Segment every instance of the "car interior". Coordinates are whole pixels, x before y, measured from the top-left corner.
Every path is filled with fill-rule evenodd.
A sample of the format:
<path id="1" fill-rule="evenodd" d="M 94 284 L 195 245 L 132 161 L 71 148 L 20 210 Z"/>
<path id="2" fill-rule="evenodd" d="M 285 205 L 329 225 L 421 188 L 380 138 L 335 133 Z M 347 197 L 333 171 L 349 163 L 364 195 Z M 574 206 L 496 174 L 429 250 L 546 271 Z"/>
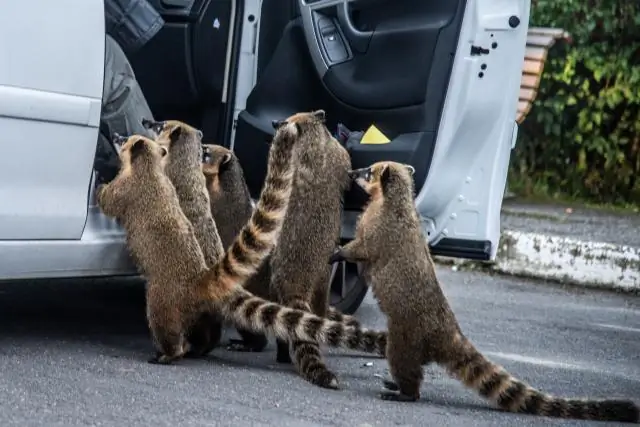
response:
<path id="1" fill-rule="evenodd" d="M 129 59 L 156 119 L 180 119 L 202 129 L 205 141 L 230 146 L 231 128 L 235 125 L 235 142 L 233 148 L 243 167 L 252 196 L 257 198 L 266 173 L 268 142 L 273 135 L 272 120 L 284 118 L 296 112 L 323 108 L 327 114 L 327 126 L 332 133 L 340 122 L 350 130 L 362 131 L 374 123 L 392 142 L 387 144 L 355 144 L 348 147 L 354 168 L 363 167 L 380 160 L 393 160 L 410 164 L 415 168 L 416 192 L 420 189 L 428 173 L 466 1 L 408 0 L 266 0 L 262 1 L 259 32 L 257 82 L 235 124 L 233 120 L 233 96 L 237 83 L 236 66 L 230 66 L 228 90 L 224 93 L 226 63 L 236 64 L 242 25 L 255 24 L 256 16 L 245 16 L 242 1 L 221 0 L 150 0 L 166 21 L 164 28 L 146 45 Z M 355 188 L 346 195 L 345 209 L 357 210 L 366 199 Z M 234 36 L 229 39 L 229 27 L 234 24 Z M 235 7 L 235 22 L 230 21 Z"/>
<path id="2" fill-rule="evenodd" d="M 373 124 L 392 141 L 386 144 L 346 144 L 354 168 L 365 167 L 377 161 L 390 160 L 412 164 L 417 193 L 428 175 L 466 1 L 412 0 L 262 0 L 257 51 L 256 83 L 246 100 L 246 107 L 234 121 L 236 85 L 241 84 L 237 66 L 243 25 L 255 25 L 258 17 L 244 13 L 243 1 L 221 0 L 149 0 L 165 19 L 165 25 L 155 37 L 129 58 L 156 120 L 178 119 L 202 129 L 205 142 L 231 147 L 241 162 L 252 197 L 257 199 L 266 174 L 269 142 L 274 133 L 272 121 L 283 119 L 299 111 L 325 110 L 328 129 L 334 134 L 339 123 L 354 131 L 363 131 Z M 345 313 L 354 312 L 366 294 L 366 284 L 344 287 L 345 280 L 359 280 L 356 266 L 348 264 L 335 274 L 343 278 L 331 282 L 331 304 L 339 303 Z M 355 215 L 368 198 L 356 185 L 345 196 L 345 218 Z M 108 161 L 96 162 L 96 171 L 108 180 L 117 174 L 117 155 L 111 150 Z M 231 140 L 232 128 L 236 131 L 233 146 Z M 230 38 L 229 27 L 235 28 Z"/>

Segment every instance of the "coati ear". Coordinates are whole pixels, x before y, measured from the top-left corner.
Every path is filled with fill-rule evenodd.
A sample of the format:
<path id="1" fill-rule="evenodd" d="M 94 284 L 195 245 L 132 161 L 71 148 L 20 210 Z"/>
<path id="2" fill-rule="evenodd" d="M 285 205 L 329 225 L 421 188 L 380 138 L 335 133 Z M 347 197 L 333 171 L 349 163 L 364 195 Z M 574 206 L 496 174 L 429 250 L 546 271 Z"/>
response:
<path id="1" fill-rule="evenodd" d="M 232 154 L 230 153 L 226 153 L 221 157 L 220 162 L 218 168 L 219 172 L 221 172 L 225 170 L 230 166 L 230 162 L 232 158 Z"/>
<path id="2" fill-rule="evenodd" d="M 145 150 L 145 141 L 142 139 L 136 139 L 131 146 L 130 151 L 131 161 L 132 161 L 137 157 L 142 154 Z"/>
<path id="3" fill-rule="evenodd" d="M 390 170 L 389 165 L 385 164 L 381 166 L 381 170 L 379 173 L 380 177 L 380 181 L 382 185 L 386 184 L 390 177 Z"/>
<path id="4" fill-rule="evenodd" d="M 409 172 L 409 173 L 412 177 L 415 173 L 415 168 L 413 166 L 409 165 L 405 165 L 405 166 Z"/>
<path id="5" fill-rule="evenodd" d="M 320 109 L 313 112 L 312 111 L 312 116 L 317 120 L 324 123 L 325 121 L 326 115 L 324 110 Z"/>
<path id="6" fill-rule="evenodd" d="M 160 153 L 161 157 L 165 157 L 168 153 L 168 150 L 164 147 L 161 146 L 160 149 Z"/>
<path id="7" fill-rule="evenodd" d="M 183 132 L 182 126 L 177 126 L 173 129 L 172 129 L 169 135 L 170 142 L 173 143 L 177 142 L 180 138 L 182 136 L 182 132 Z"/>
<path id="8" fill-rule="evenodd" d="M 303 133 L 302 127 L 299 122 L 296 121 L 294 124 L 295 124 L 297 134 L 299 135 Z"/>
<path id="9" fill-rule="evenodd" d="M 201 130 L 197 129 L 196 128 L 196 132 L 198 139 L 202 140 L 203 138 L 203 132 Z"/>

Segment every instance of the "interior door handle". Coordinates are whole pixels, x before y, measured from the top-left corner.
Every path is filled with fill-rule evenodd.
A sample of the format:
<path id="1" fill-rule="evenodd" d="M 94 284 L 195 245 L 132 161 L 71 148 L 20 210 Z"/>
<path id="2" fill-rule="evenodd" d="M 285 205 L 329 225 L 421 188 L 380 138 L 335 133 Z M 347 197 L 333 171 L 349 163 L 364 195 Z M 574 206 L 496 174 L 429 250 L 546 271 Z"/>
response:
<path id="1" fill-rule="evenodd" d="M 352 50 L 360 53 L 364 53 L 367 51 L 370 40 L 373 34 L 373 31 L 362 31 L 355 27 L 351 18 L 348 1 L 345 1 L 337 5 L 337 16 L 342 30 L 349 43 Z"/>

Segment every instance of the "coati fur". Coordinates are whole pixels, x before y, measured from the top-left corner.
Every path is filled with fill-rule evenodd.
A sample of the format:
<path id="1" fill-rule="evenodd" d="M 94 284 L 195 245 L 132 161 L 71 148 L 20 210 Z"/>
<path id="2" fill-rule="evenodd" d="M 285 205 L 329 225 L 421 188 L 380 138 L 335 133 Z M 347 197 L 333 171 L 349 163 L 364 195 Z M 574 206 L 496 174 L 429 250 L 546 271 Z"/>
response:
<path id="1" fill-rule="evenodd" d="M 343 195 L 350 183 L 348 172 L 351 165 L 349 153 L 331 135 L 325 125 L 325 115 L 317 112 L 295 114 L 287 120 L 300 128 L 297 142 L 299 153 L 296 161 L 291 198 L 278 243 L 259 272 L 247 281 L 246 290 L 289 307 L 310 312 L 324 318 L 329 310 L 329 283 L 331 268 L 326 261 L 336 247 L 340 234 Z M 291 364 L 293 356 L 295 366 L 302 377 L 319 386 L 329 388 L 338 388 L 338 379 L 326 366 L 317 343 L 298 341 L 289 342 L 282 340 L 277 340 L 277 362 Z M 239 330 L 243 340 L 232 340 L 230 349 L 242 351 L 261 351 L 267 343 L 267 338 Z M 348 320 L 354 321 L 349 315 Z"/>
<path id="2" fill-rule="evenodd" d="M 222 256 L 224 251 L 217 227 L 211 214 L 209 196 L 201 170 L 202 146 L 202 132 L 182 122 L 174 120 L 158 122 L 143 118 L 142 124 L 160 145 L 168 150 L 168 155 L 163 158 L 165 172 L 176 190 L 181 209 L 193 226 L 195 234 L 204 256 L 207 267 L 212 268 Z M 213 312 L 207 312 L 202 314 L 189 331 L 188 338 L 190 349 L 186 356 L 200 357 L 210 353 L 219 342 L 222 334 L 222 319 Z M 180 128 L 179 132 L 175 131 Z"/>
<path id="3" fill-rule="evenodd" d="M 223 246 L 227 248 L 251 215 L 253 209 L 249 190 L 246 184 L 242 167 L 238 159 L 232 151 L 219 145 L 211 144 L 203 144 L 203 150 L 202 169 L 205 176 L 211 203 L 211 210 L 221 238 Z M 250 292 L 268 299 L 274 299 L 269 288 L 270 264 L 267 258 L 256 274 L 248 280 L 245 286 Z M 266 336 L 241 330 L 242 340 L 231 340 L 231 348 L 238 350 L 253 351 L 262 351 L 267 344 Z M 328 319 L 348 324 L 359 325 L 358 321 L 353 317 L 345 315 L 329 305 L 326 315 Z M 284 358 L 290 362 L 287 346 L 285 342 L 285 349 Z M 385 349 L 385 342 L 379 344 L 381 349 Z M 333 234 L 329 232 L 325 234 L 329 237 Z M 321 258 L 323 265 L 326 258 Z M 286 228 L 283 234 L 287 233 Z"/>
<path id="4" fill-rule="evenodd" d="M 349 172 L 351 178 L 370 195 L 370 199 L 356 226 L 355 239 L 336 251 L 330 258 L 330 263 L 342 260 L 362 263 L 365 277 L 388 320 L 388 340 L 386 354 L 393 381 L 387 380 L 383 383 L 389 391 L 380 395 L 384 400 L 415 401 L 420 398 L 420 386 L 423 379 L 423 365 L 435 363 L 444 367 L 449 373 L 505 411 L 566 418 L 638 422 L 639 408 L 632 401 L 616 400 L 586 400 L 568 399 L 547 395 L 514 378 L 501 367 L 487 360 L 464 335 L 436 277 L 435 270 L 414 204 L 413 167 L 392 162 L 378 162 L 369 167 Z"/>
<path id="5" fill-rule="evenodd" d="M 253 211 L 250 193 L 245 181 L 243 171 L 238 159 L 232 151 L 219 145 L 209 144 L 204 144 L 202 156 L 202 172 L 205 178 L 210 201 L 210 209 L 214 220 L 217 226 L 223 247 L 228 248 L 250 217 Z"/>
<path id="6" fill-rule="evenodd" d="M 326 320 L 304 312 L 283 307 L 256 297 L 242 287 L 243 282 L 252 275 L 274 246 L 281 228 L 290 195 L 298 127 L 293 122 L 280 127 L 273 140 L 269 154 L 267 177 L 256 207 L 249 221 L 214 268 L 208 268 L 191 224 L 181 209 L 176 191 L 163 169 L 162 159 L 167 153 L 166 149 L 151 139 L 138 135 L 130 136 L 120 149 L 121 168 L 113 181 L 98 188 L 97 201 L 105 215 L 116 218 L 126 230 L 128 248 L 147 277 L 147 316 L 157 354 L 148 362 L 167 364 L 183 356 L 191 347 L 184 334 L 203 311 L 214 311 L 236 326 L 262 333 L 271 332 L 278 338 L 314 341 L 370 352 L 375 351 L 373 336 L 378 333 Z M 174 132 L 183 132 L 178 126 Z"/>

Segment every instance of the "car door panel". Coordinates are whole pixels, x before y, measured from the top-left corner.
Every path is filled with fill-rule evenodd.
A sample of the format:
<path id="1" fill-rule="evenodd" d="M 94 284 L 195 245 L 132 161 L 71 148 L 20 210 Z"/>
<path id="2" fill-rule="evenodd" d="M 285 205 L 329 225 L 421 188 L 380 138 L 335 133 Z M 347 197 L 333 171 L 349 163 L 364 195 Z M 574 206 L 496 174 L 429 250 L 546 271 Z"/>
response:
<path id="1" fill-rule="evenodd" d="M 55 2 L 40 0 L 21 2 L 2 0 L 0 4 L 0 89 L 0 145 L 3 151 L 0 161 L 0 240 L 80 239 L 86 220 L 89 189 L 98 133 L 103 85 L 104 61 L 104 7 L 102 1 L 62 0 Z M 70 9 L 83 19 L 69 19 Z"/>
<path id="2" fill-rule="evenodd" d="M 220 128 L 217 124 L 220 116 L 224 112 L 219 108 L 226 101 L 224 88 L 227 69 L 228 43 L 232 34 L 233 11 L 236 0 L 149 0 L 165 20 L 165 25 L 145 46 L 131 55 L 130 59 L 137 78 L 156 119 L 180 119 L 202 129 L 206 139 L 221 140 Z"/>
<path id="3" fill-rule="evenodd" d="M 245 110 L 239 115 L 234 150 L 245 166 L 248 185 L 253 196 L 257 198 L 266 173 L 266 147 L 253 141 L 266 140 L 272 136 L 271 120 L 288 116 L 293 112 L 321 108 L 327 111 L 328 127 L 333 131 L 339 121 L 353 130 L 365 129 L 374 122 L 392 141 L 390 145 L 354 146 L 351 153 L 353 167 L 363 167 L 380 160 L 393 160 L 412 164 L 416 170 L 416 183 L 418 191 L 427 175 L 442 103 L 446 94 L 441 88 L 446 86 L 452 59 L 450 50 L 455 48 L 464 2 L 460 1 L 457 7 L 441 7 L 423 8 L 426 17 L 434 10 L 433 24 L 426 24 L 424 32 L 415 17 L 404 14 L 409 26 L 402 31 L 402 15 L 398 13 L 393 23 L 378 22 L 380 16 L 373 14 L 366 19 L 381 29 L 377 36 L 374 32 L 365 53 L 352 52 L 352 60 L 333 65 L 324 70 L 314 58 L 322 48 L 318 44 L 315 52 L 304 27 L 304 15 L 294 20 L 284 29 L 280 41 L 247 100 Z M 398 58 L 380 53 L 392 41 L 414 39 L 427 45 L 434 38 L 440 41 L 431 46 L 431 55 L 441 55 L 447 59 L 438 62 L 437 66 L 428 66 L 429 56 L 415 54 L 416 61 L 398 65 L 388 65 L 387 57 L 398 63 Z M 362 194 L 355 190 L 347 193 L 345 203 L 346 209 L 354 209 L 362 205 L 364 199 Z M 322 15 L 321 19 L 331 19 L 339 29 L 338 16 L 334 15 Z M 410 81 L 404 90 L 398 89 L 405 77 Z M 387 6 L 392 3 L 379 0 L 375 3 Z M 419 72 L 414 72 L 417 63 L 422 64 Z M 448 23 L 450 28 L 440 29 Z M 387 96 L 387 92 L 400 95 Z M 445 12 L 450 14 L 445 20 Z"/>
<path id="4" fill-rule="evenodd" d="M 268 49 L 270 57 L 262 59 L 255 84 L 250 92 L 245 88 L 235 93 L 250 93 L 236 104 L 244 107 L 237 115 L 235 135 L 231 145 L 242 163 L 252 196 L 257 198 L 266 174 L 267 143 L 273 133 L 270 122 L 297 112 L 323 108 L 327 113 L 327 126 L 333 133 L 340 122 L 352 130 L 364 130 L 374 123 L 391 141 L 387 144 L 355 144 L 349 146 L 353 168 L 364 167 L 377 161 L 390 160 L 411 164 L 415 169 L 416 205 L 423 222 L 425 234 L 435 253 L 478 259 L 490 259 L 496 256 L 499 234 L 499 211 L 513 139 L 515 113 L 531 0 L 456 0 L 452 2 L 400 0 L 297 0 L 299 12 L 284 29 L 277 47 Z M 360 208 L 365 199 L 361 191 L 354 189 L 345 196 L 345 219 Z M 242 68 L 238 74 L 250 72 Z"/>

